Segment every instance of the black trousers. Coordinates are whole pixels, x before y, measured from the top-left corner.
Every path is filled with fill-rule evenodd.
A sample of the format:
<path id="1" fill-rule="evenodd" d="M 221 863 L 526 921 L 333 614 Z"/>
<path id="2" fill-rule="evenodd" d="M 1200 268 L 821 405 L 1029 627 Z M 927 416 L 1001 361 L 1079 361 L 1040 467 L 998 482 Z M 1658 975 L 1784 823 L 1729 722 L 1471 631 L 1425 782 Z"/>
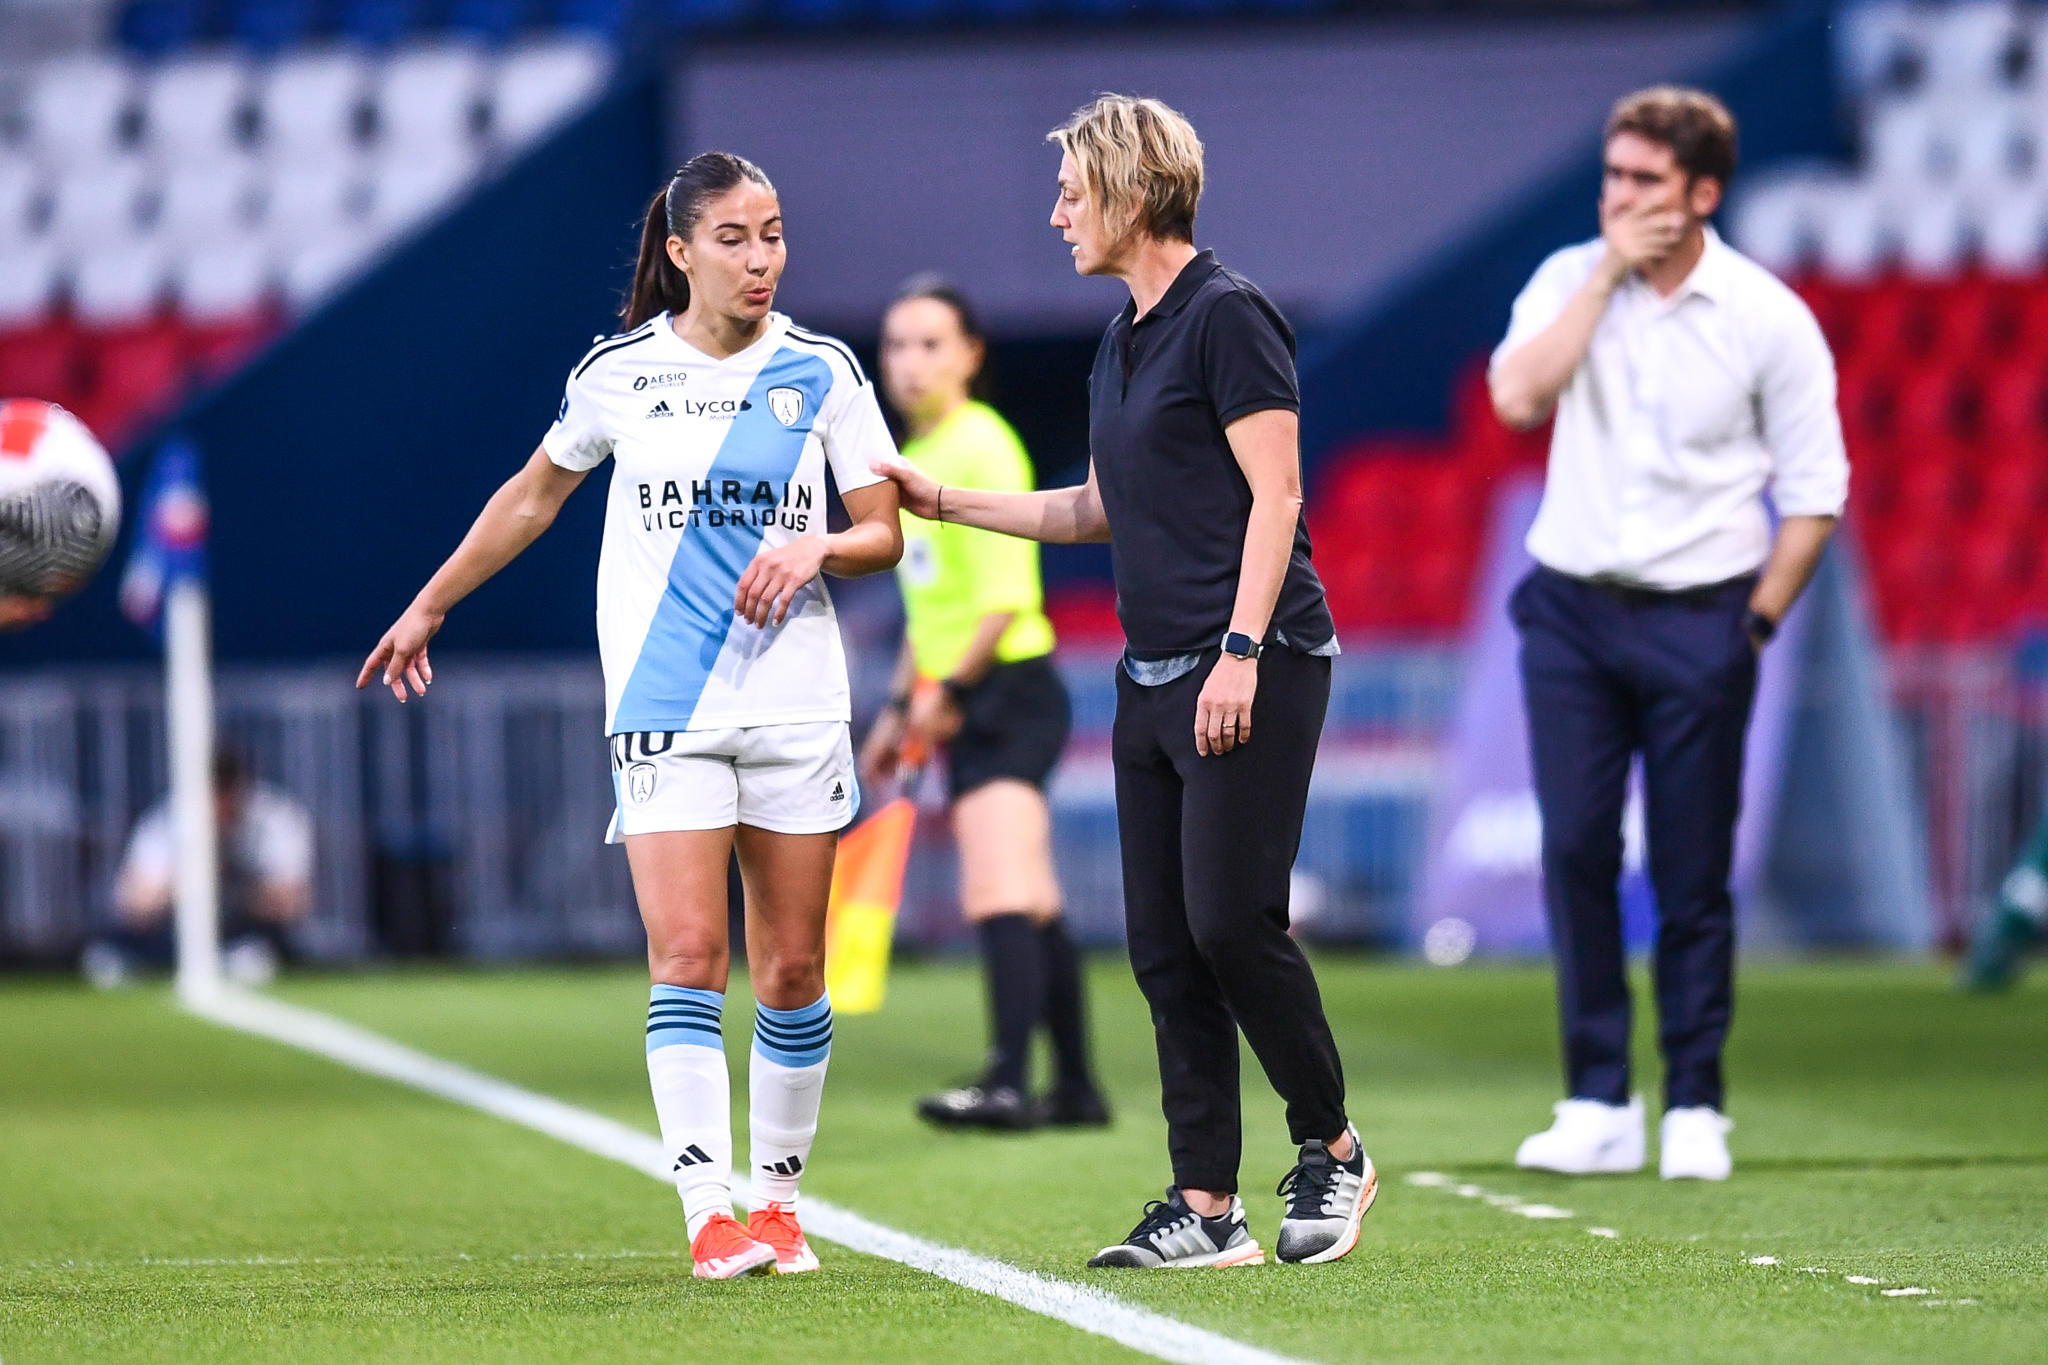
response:
<path id="1" fill-rule="evenodd" d="M 1175 1184 L 1219 1193 L 1236 1191 L 1241 1150 L 1238 1031 L 1242 1032 L 1282 1099 L 1294 1142 L 1335 1137 L 1346 1124 L 1341 1066 L 1310 966 L 1288 932 L 1289 879 L 1302 832 L 1309 781 L 1329 699 L 1330 661 L 1274 646 L 1261 658 L 1250 742 L 1222 755 L 1198 757 L 1193 738 L 1196 701 L 1217 655 L 1213 649 L 1193 672 L 1161 687 L 1140 686 L 1119 666 L 1113 749 L 1130 959 L 1152 1015 Z"/>
<path id="2" fill-rule="evenodd" d="M 1728 884 L 1740 797 L 1744 740 L 1756 684 L 1757 658 L 1744 626 L 1753 577 L 1675 595 L 1602 587 L 1539 567 L 1518 586 L 1509 607 L 1522 636 L 1521 665 L 1541 821 L 1545 902 L 1555 956 L 1568 1095 L 1619 1104 L 1629 1097 L 1631 1010 L 1618 895 L 1626 782 L 1633 755 L 1643 758 L 1648 870 L 1659 910 L 1654 969 L 1667 1107 L 1723 1104 L 1722 1054 L 1733 1008 L 1734 913 Z"/>

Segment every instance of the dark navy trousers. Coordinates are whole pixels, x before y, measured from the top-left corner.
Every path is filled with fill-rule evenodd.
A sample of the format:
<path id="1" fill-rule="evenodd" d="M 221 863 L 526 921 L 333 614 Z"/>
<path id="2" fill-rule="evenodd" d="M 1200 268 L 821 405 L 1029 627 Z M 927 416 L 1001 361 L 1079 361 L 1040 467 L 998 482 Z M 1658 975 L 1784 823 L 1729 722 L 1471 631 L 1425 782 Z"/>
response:
<path id="1" fill-rule="evenodd" d="M 1643 759 L 1648 871 L 1659 911 L 1654 970 L 1667 1106 L 1723 1106 L 1722 1052 L 1732 1013 L 1734 918 L 1728 883 L 1740 796 L 1744 741 L 1755 689 L 1758 660 L 1744 625 L 1754 577 L 1673 594 L 1595 584 L 1538 567 L 1516 588 L 1509 609 L 1522 637 L 1521 666 L 1536 794 L 1541 811 L 1544 896 L 1555 958 L 1567 1089 L 1571 1097 L 1623 1104 L 1629 1096 L 1631 1011 L 1619 900 L 1626 784 L 1633 756 Z"/>

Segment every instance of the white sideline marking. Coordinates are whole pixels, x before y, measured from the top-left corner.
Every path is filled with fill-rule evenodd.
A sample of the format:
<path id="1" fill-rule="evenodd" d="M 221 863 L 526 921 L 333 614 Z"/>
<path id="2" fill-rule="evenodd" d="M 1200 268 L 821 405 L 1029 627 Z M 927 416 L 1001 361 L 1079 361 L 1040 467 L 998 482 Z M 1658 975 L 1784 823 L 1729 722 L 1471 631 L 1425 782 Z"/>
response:
<path id="1" fill-rule="evenodd" d="M 614 1120 L 413 1049 L 329 1015 L 223 987 L 217 994 L 185 1000 L 189 1009 L 210 1021 L 321 1055 L 350 1068 L 419 1089 L 541 1133 L 669 1183 L 668 1163 L 658 1137 Z M 1306 1365 L 1301 1361 L 1258 1348 L 1127 1302 L 1092 1286 L 1049 1278 L 993 1259 L 916 1237 L 811 1197 L 803 1199 L 806 1232 L 855 1251 L 901 1263 L 1177 1365 Z M 735 1199 L 746 1203 L 745 1182 L 735 1180 Z"/>
<path id="2" fill-rule="evenodd" d="M 1513 1195 L 1491 1191 L 1475 1184 L 1462 1183 L 1444 1172 L 1418 1171 L 1405 1176 L 1406 1183 L 1416 1187 L 1434 1189 L 1463 1198 L 1479 1200 L 1492 1207 L 1532 1219 L 1570 1220 L 1577 1217 L 1572 1211 L 1541 1203 L 1531 1203 Z M 1934 1291 L 1916 1286 L 1880 1289 L 1881 1296 L 1891 1298 L 1930 1296 Z M 1745 1257 L 1745 1265 L 1774 1269 L 1784 1264 L 1777 1256 L 1762 1254 Z M 1885 1280 L 1861 1275 L 1844 1275 L 1845 1282 L 1859 1286 L 1883 1286 Z M 1927 1298 L 1926 1306 L 1974 1305 L 1975 1299 Z M 1596 1226 L 1585 1229 L 1590 1235 L 1607 1239 L 1619 1239 L 1619 1231 L 1610 1227 Z M 1826 1276 L 1833 1272 L 1818 1266 L 1798 1266 L 1799 1273 Z M 1688 1240 L 1697 1241 L 1702 1237 L 1697 1234 Z"/>

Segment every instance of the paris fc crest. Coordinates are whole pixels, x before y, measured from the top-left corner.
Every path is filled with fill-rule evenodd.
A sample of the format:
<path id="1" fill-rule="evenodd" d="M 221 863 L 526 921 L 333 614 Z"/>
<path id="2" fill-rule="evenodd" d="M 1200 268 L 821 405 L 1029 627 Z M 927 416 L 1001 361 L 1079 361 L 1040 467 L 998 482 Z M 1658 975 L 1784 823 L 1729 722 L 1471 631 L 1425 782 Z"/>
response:
<path id="1" fill-rule="evenodd" d="M 802 415 L 804 403 L 804 394 L 799 388 L 780 386 L 769 389 L 766 396 L 770 412 L 785 427 L 793 427 Z"/>
<path id="2" fill-rule="evenodd" d="M 633 802 L 643 804 L 649 800 L 654 790 L 657 773 L 655 766 L 648 762 L 636 762 L 626 769 L 626 779 L 628 792 Z"/>

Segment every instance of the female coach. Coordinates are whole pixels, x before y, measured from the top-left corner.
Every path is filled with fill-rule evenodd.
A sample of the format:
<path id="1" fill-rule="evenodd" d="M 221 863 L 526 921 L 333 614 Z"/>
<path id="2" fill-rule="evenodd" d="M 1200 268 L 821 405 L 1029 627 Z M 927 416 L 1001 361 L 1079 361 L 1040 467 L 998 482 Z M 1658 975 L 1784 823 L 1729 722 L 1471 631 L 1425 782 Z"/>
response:
<path id="1" fill-rule="evenodd" d="M 607 692 L 607 730 L 618 809 L 609 838 L 624 841 L 648 938 L 652 987 L 646 1027 L 647 1065 L 665 1147 L 685 1210 L 698 1278 L 816 1268 L 795 1216 L 797 1186 L 814 1138 L 833 1024 L 822 981 L 824 922 L 837 836 L 856 804 L 846 668 L 831 599 L 818 575 L 860 576 L 893 567 L 903 548 L 893 488 L 871 473 L 873 460 L 895 455 L 874 393 L 846 348 L 770 310 L 786 258 L 780 201 L 764 173 L 738 156 L 707 152 L 684 165 L 649 204 L 622 333 L 599 342 L 573 369 L 557 419 L 524 467 L 492 497 L 466 537 L 368 657 L 357 686 L 378 676 L 401 700 L 432 682 L 426 647 L 450 609 L 533 542 L 593 466 L 614 459 L 597 583 L 599 641 Z M 729 1089 L 721 1020 L 728 970 L 726 867 L 736 848 L 745 887 L 748 950 L 757 1007 L 750 1067 L 753 1216 L 745 1228 L 732 1218 Z M 853 525 L 825 534 L 824 473 L 830 463 Z"/>
<path id="2" fill-rule="evenodd" d="M 1044 787 L 1067 741 L 1071 717 L 1067 692 L 1051 660 L 1054 632 L 1043 612 L 1037 549 L 1028 542 L 968 527 L 919 522 L 905 528 L 906 550 L 897 572 L 907 616 L 891 702 L 871 730 L 863 752 L 863 776 L 876 784 L 893 774 L 906 740 L 925 751 L 945 746 L 963 913 L 975 926 L 981 946 L 994 1035 L 986 1069 L 978 1082 L 923 1097 L 918 1113 L 936 1124 L 1009 1129 L 1107 1123 L 1109 1113 L 1091 1076 L 1079 960 L 1064 921 Z M 986 353 L 986 340 L 965 297 L 949 284 L 928 277 L 909 284 L 884 317 L 880 357 L 883 388 L 908 428 L 902 457 L 942 482 L 983 489 L 1024 491 L 1033 487 L 1032 469 L 1015 431 L 994 409 L 970 396 Z M 1057 1081 L 1040 1104 L 1025 1091 L 1031 1041 L 1042 1019 L 1051 1037 Z"/>
<path id="3" fill-rule="evenodd" d="M 1331 1261 L 1349 1252 L 1376 1191 L 1375 1172 L 1346 1116 L 1340 1064 L 1310 967 L 1287 932 L 1289 881 L 1329 691 L 1335 636 L 1302 523 L 1292 330 L 1257 288 L 1191 244 L 1203 174 L 1201 144 L 1184 118 L 1160 102 L 1105 94 L 1049 136 L 1063 149 L 1052 225 L 1062 230 L 1079 273 L 1123 279 L 1132 298 L 1105 334 L 1090 379 L 1091 475 L 1081 487 L 1034 493 L 990 493 L 940 484 L 899 459 L 883 464 L 917 515 L 1055 543 L 1109 540 L 1127 649 L 1120 671 L 1113 747 L 1130 957 L 1154 1022 L 1175 1183 L 1120 1244 L 1102 1250 L 1090 1265 L 1149 1267 L 1262 1263 L 1236 1192 L 1241 1141 L 1236 1030 L 1242 1030 L 1285 1105 L 1300 1160 L 1279 1188 L 1287 1202 L 1276 1250 L 1282 1261 Z"/>

